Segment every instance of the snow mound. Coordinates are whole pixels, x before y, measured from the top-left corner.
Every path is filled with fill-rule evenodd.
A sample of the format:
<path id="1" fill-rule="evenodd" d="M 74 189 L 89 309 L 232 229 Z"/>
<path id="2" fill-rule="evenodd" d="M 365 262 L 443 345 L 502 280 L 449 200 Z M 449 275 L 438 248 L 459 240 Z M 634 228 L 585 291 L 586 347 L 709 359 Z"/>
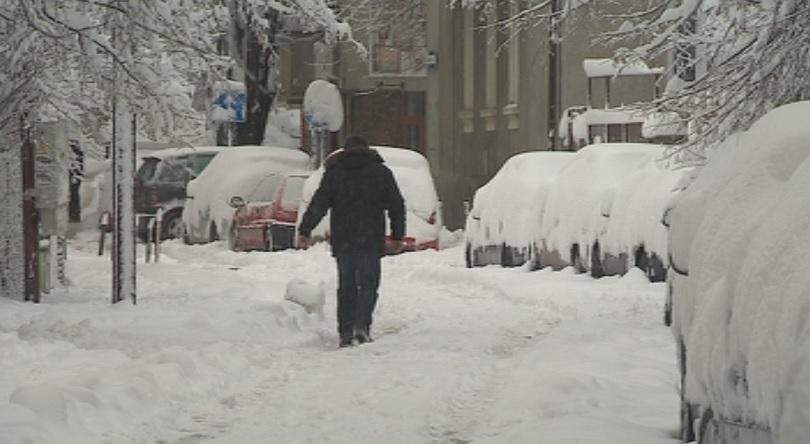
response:
<path id="1" fill-rule="evenodd" d="M 318 285 L 299 279 L 292 279 L 287 283 L 284 299 L 291 302 L 301 305 L 309 313 L 317 314 L 323 317 L 323 308 L 325 304 L 325 284 L 322 280 Z"/>
<path id="2" fill-rule="evenodd" d="M 800 442 L 810 431 L 807 408 L 810 374 L 807 325 L 810 318 L 810 275 L 806 259 L 810 246 L 810 201 L 806 198 L 810 184 L 810 128 L 806 123 L 810 102 L 800 102 L 775 109 L 756 122 L 748 131 L 728 139 L 715 151 L 692 185 L 676 200 L 672 211 L 670 240 L 675 264 L 689 276 L 677 281 L 673 291 L 673 333 L 686 344 L 686 396 L 689 401 L 713 409 L 715 414 L 731 420 L 760 425 L 775 431 L 781 442 Z"/>

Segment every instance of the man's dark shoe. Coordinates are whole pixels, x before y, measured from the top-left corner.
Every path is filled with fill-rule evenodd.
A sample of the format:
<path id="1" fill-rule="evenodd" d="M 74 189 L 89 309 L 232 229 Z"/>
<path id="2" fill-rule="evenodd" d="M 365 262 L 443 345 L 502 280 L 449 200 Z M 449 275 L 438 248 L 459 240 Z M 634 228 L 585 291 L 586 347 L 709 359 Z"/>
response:
<path id="1" fill-rule="evenodd" d="M 355 344 L 353 344 L 354 337 L 352 336 L 344 336 L 340 338 L 339 343 L 339 347 L 342 348 L 349 347 Z"/>
<path id="2" fill-rule="evenodd" d="M 358 329 L 356 330 L 355 331 L 355 337 L 357 340 L 359 344 L 363 344 L 373 342 L 373 338 L 369 334 L 368 330 L 364 329 Z"/>

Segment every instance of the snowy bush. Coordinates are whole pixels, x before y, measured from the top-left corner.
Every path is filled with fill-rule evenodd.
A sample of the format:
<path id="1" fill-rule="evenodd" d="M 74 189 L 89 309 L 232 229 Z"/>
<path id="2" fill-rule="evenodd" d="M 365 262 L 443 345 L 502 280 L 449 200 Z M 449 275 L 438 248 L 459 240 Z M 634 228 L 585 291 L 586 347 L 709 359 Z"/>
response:
<path id="1" fill-rule="evenodd" d="M 810 431 L 807 383 L 810 377 L 807 321 L 810 313 L 810 277 L 806 259 L 810 246 L 810 201 L 806 198 L 810 184 L 810 129 L 806 123 L 810 102 L 801 102 L 776 109 L 757 121 L 749 130 L 726 140 L 713 154 L 694 182 L 676 201 L 672 211 L 670 240 L 676 264 L 689 277 L 673 283 L 673 333 L 686 347 L 685 393 L 688 401 L 712 409 L 717 417 L 773 430 L 778 442 L 790 443 L 803 442 Z"/>

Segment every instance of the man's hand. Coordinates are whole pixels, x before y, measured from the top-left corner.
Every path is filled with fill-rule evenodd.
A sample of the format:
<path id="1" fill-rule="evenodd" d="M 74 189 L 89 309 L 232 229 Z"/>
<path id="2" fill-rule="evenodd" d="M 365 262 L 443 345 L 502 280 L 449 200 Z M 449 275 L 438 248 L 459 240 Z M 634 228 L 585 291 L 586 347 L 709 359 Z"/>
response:
<path id="1" fill-rule="evenodd" d="M 308 249 L 311 244 L 311 240 L 308 236 L 300 235 L 299 233 L 297 245 L 301 249 Z"/>
<path id="2" fill-rule="evenodd" d="M 400 240 L 391 240 L 389 245 L 387 249 L 387 253 L 390 255 L 394 255 L 399 254 L 403 252 L 405 247 L 404 241 Z"/>

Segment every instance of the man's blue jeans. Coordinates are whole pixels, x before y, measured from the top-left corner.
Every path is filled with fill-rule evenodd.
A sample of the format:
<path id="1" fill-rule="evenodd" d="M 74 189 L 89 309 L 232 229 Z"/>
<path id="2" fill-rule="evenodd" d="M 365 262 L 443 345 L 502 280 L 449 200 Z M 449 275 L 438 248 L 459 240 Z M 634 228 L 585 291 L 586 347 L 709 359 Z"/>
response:
<path id="1" fill-rule="evenodd" d="M 372 321 L 372 316 L 377 303 L 381 272 L 380 259 L 378 253 L 361 252 L 344 252 L 336 256 L 339 282 L 338 289 L 337 315 L 338 319 L 338 331 L 341 337 L 350 337 L 354 335 L 355 329 L 369 331 Z"/>

